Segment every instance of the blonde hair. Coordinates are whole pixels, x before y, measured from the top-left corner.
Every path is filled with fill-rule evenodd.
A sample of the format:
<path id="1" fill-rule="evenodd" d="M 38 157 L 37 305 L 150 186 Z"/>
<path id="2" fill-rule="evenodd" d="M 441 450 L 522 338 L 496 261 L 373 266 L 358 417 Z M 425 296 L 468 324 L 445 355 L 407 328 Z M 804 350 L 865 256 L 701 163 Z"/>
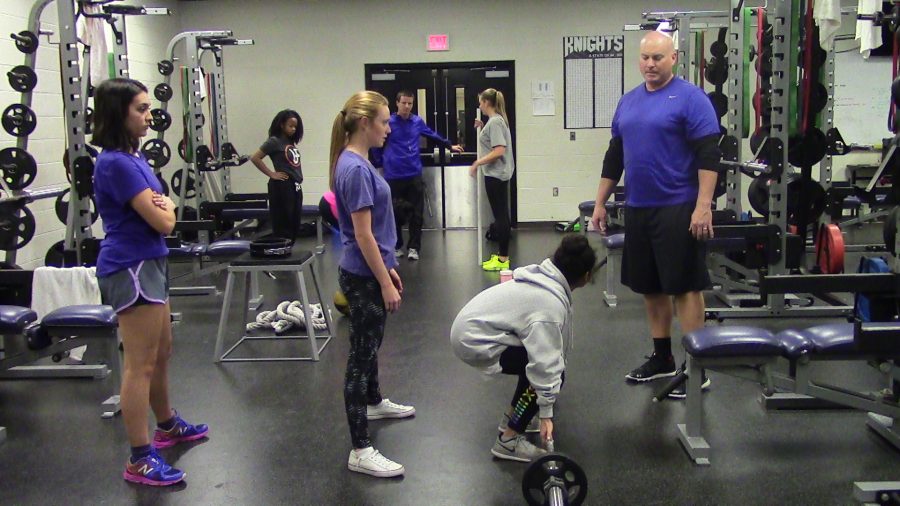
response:
<path id="1" fill-rule="evenodd" d="M 505 101 L 502 92 L 499 91 L 493 88 L 489 88 L 479 93 L 479 99 L 487 101 L 504 120 L 507 124 L 509 123 L 506 111 Z"/>
<path id="2" fill-rule="evenodd" d="M 353 95 L 344 105 L 336 116 L 333 122 L 331 138 L 329 180 L 329 188 L 334 191 L 334 177 L 337 161 L 341 153 L 348 144 L 350 136 L 359 129 L 359 120 L 364 117 L 374 120 L 378 116 L 381 107 L 388 107 L 388 100 L 378 92 L 370 91 L 362 91 Z"/>

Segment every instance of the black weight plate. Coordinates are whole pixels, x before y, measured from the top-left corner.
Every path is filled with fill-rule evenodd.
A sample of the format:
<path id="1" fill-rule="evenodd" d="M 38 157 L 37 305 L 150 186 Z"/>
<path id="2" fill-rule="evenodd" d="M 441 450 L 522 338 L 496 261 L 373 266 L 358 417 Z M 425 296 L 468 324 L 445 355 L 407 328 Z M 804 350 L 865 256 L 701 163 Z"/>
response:
<path id="1" fill-rule="evenodd" d="M 750 138 L 750 144 L 751 152 L 755 154 L 758 153 L 760 148 L 765 140 L 769 135 L 769 128 L 760 128 L 753 133 Z M 765 155 L 763 153 L 759 153 L 761 157 Z"/>
<path id="2" fill-rule="evenodd" d="M 786 205 L 789 222 L 795 222 L 800 208 L 800 192 L 803 187 L 808 193 L 808 201 L 809 205 L 807 217 L 808 222 L 815 222 L 824 212 L 826 205 L 826 197 L 824 189 L 817 181 L 806 180 L 805 184 L 801 183 L 802 179 L 798 173 L 788 175 L 787 194 L 787 200 Z M 764 177 L 758 177 L 752 182 L 748 189 L 748 199 L 752 208 L 758 213 L 764 217 L 768 216 L 769 206 L 769 187 L 772 183 L 771 179 Z"/>
<path id="3" fill-rule="evenodd" d="M 68 153 L 68 149 L 65 149 L 63 157 L 63 165 L 65 169 L 65 173 L 68 181 L 71 182 L 71 169 L 69 157 Z M 95 161 L 99 153 L 97 149 L 90 145 L 86 143 L 85 148 L 89 156 Z"/>
<path id="4" fill-rule="evenodd" d="M 168 129 L 171 125 L 172 119 L 168 112 L 159 108 L 151 109 L 151 119 L 150 128 L 157 132 L 162 132 Z"/>
<path id="5" fill-rule="evenodd" d="M 61 195 L 57 196 L 54 207 L 55 213 L 61 223 L 66 224 L 68 219 L 69 201 L 70 190 L 66 189 Z M 93 198 L 92 196 L 90 199 L 91 224 L 94 224 L 98 220 L 98 215 Z"/>
<path id="6" fill-rule="evenodd" d="M 186 161 L 185 140 L 183 139 L 179 141 L 178 146 L 178 153 L 180 157 L 183 161 Z"/>
<path id="7" fill-rule="evenodd" d="M 166 60 L 162 60 L 158 62 L 157 67 L 159 73 L 165 76 L 168 76 L 172 74 L 174 70 L 174 65 L 172 61 Z"/>
<path id="8" fill-rule="evenodd" d="M 728 72 L 727 64 L 728 65 L 727 59 L 712 57 L 707 64 L 704 72 L 704 76 L 709 83 L 715 86 L 719 86 L 724 84 L 727 80 Z"/>
<path id="9" fill-rule="evenodd" d="M 27 151 L 12 147 L 0 149 L 0 175 L 11 190 L 21 190 L 29 186 L 34 180 L 36 176 L 36 163 L 34 159 Z"/>
<path id="10" fill-rule="evenodd" d="M 154 95 L 158 100 L 162 102 L 166 102 L 171 99 L 173 95 L 173 91 L 170 85 L 166 83 L 160 83 L 155 86 L 154 91 Z"/>
<path id="11" fill-rule="evenodd" d="M 39 44 L 38 37 L 33 32 L 27 31 L 21 31 L 15 37 L 14 35 L 15 44 L 18 50 L 23 53 L 28 54 L 34 53 L 37 49 Z"/>
<path id="12" fill-rule="evenodd" d="M 33 69 L 25 65 L 19 65 L 7 72 L 9 84 L 15 90 L 23 93 L 32 91 L 35 87 L 37 83 L 37 77 Z"/>
<path id="13" fill-rule="evenodd" d="M 727 44 L 723 41 L 717 40 L 711 43 L 709 51 L 711 55 L 717 58 L 721 58 L 726 55 L 727 49 Z"/>
<path id="14" fill-rule="evenodd" d="M 165 141 L 158 139 L 151 139 L 146 141 L 141 148 L 141 152 L 145 157 L 152 168 L 156 169 L 164 167 L 171 160 L 171 149 Z"/>
<path id="15" fill-rule="evenodd" d="M 19 208 L 20 214 L 17 216 L 15 212 L 18 204 L 7 206 L 3 206 L 0 215 L 0 249 L 8 251 L 21 249 L 29 243 L 35 235 L 36 225 L 34 214 L 26 207 Z"/>
<path id="16" fill-rule="evenodd" d="M 797 135 L 789 138 L 788 159 L 790 164 L 799 167 L 808 167 L 814 165 L 823 159 L 827 151 L 827 139 L 824 133 L 817 128 L 809 128 L 804 135 Z"/>
<path id="17" fill-rule="evenodd" d="M 550 504 L 545 491 L 547 480 L 554 477 L 562 481 L 567 499 L 565 503 L 574 506 L 580 506 L 584 501 L 587 494 L 587 479 L 585 474 L 578 464 L 566 456 L 556 453 L 549 453 L 532 462 L 525 471 L 522 481 L 522 491 L 527 503 L 533 506 L 543 506 Z"/>
<path id="18" fill-rule="evenodd" d="M 85 128 L 85 133 L 90 135 L 93 131 L 93 122 L 94 110 L 90 107 L 86 107 L 84 112 Z"/>
<path id="19" fill-rule="evenodd" d="M 65 267 L 73 267 L 77 265 L 77 257 L 75 251 L 65 252 L 64 247 L 65 241 L 61 240 L 51 245 L 45 256 L 44 262 L 45 266 L 62 268 Z"/>
<path id="20" fill-rule="evenodd" d="M 728 101 L 727 96 L 723 93 L 714 91 L 707 94 L 716 112 L 716 116 L 721 119 L 727 112 L 728 105 Z"/>
<path id="21" fill-rule="evenodd" d="M 33 111 L 28 107 L 22 104 L 11 104 L 4 110 L 2 118 L 2 126 L 7 133 L 16 137 L 23 137 L 27 136 L 33 132 L 36 126 L 36 117 Z"/>
<path id="22" fill-rule="evenodd" d="M 196 196 L 195 180 L 192 176 L 188 176 L 187 181 L 186 195 L 182 195 L 182 189 L 185 170 L 183 169 L 178 169 L 173 174 L 171 180 L 171 188 L 174 193 L 185 198 L 192 198 Z"/>
<path id="23" fill-rule="evenodd" d="M 824 85 L 820 83 L 816 83 L 815 87 L 812 88 L 812 92 L 810 96 L 809 108 L 811 113 L 815 115 L 821 112 L 827 104 L 828 96 L 827 90 Z"/>

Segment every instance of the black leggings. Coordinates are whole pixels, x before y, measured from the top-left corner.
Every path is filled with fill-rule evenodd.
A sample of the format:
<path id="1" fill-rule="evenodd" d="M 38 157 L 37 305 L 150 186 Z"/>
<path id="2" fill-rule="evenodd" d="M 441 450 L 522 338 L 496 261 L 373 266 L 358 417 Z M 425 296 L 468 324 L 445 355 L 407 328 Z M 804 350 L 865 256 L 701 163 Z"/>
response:
<path id="1" fill-rule="evenodd" d="M 510 229 L 509 200 L 508 195 L 509 181 L 505 181 L 489 176 L 484 176 L 485 188 L 490 206 L 494 217 L 494 230 L 499 246 L 499 256 L 506 257 L 509 253 Z"/>
<path id="2" fill-rule="evenodd" d="M 408 248 L 421 250 L 421 239 L 424 217 L 425 185 L 422 174 L 411 178 L 388 180 L 392 195 L 396 226 L 397 238 L 395 249 L 401 249 L 404 243 L 402 233 L 402 228 L 408 221 L 409 227 L 409 235 Z"/>
<path id="3" fill-rule="evenodd" d="M 292 178 L 285 180 L 278 180 L 270 179 L 268 183 L 269 211 L 272 227 L 272 235 L 291 240 L 295 240 L 301 219 L 301 213 L 303 198 L 302 188 Z"/>
<path id="4" fill-rule="evenodd" d="M 353 447 L 359 449 L 372 446 L 368 433 L 367 405 L 379 404 L 382 400 L 378 378 L 377 352 L 382 342 L 387 315 L 379 283 L 374 277 L 361 276 L 339 269 L 339 284 L 349 303 L 350 337 L 350 348 L 345 377 L 344 394 L 345 406 Z"/>
<path id="5" fill-rule="evenodd" d="M 528 364 L 528 355 L 524 347 L 509 346 L 500 354 L 500 364 L 503 374 L 518 375 L 518 381 L 511 405 L 513 412 L 507 426 L 519 433 L 524 433 L 527 427 L 533 418 L 538 412 L 537 395 L 526 376 L 525 371 Z M 563 384 L 565 380 L 565 374 L 563 373 Z"/>

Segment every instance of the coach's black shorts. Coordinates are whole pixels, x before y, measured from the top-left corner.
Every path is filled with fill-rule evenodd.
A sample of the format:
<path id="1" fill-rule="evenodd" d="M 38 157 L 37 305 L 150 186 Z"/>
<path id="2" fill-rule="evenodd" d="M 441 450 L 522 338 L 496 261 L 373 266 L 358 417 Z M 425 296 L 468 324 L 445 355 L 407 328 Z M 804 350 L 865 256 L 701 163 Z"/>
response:
<path id="1" fill-rule="evenodd" d="M 625 238 L 621 277 L 622 283 L 638 293 L 680 295 L 688 292 L 701 291 L 709 286 L 710 280 L 706 265 L 706 245 L 692 236 L 689 229 L 695 203 L 689 202 L 684 204 L 661 207 L 627 207 L 625 213 Z"/>

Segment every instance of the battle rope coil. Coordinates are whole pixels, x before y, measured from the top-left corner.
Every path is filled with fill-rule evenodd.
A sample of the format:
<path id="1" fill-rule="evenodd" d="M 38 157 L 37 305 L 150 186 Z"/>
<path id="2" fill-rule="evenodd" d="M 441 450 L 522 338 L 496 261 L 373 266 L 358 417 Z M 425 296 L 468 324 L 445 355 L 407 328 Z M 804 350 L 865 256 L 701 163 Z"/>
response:
<path id="1" fill-rule="evenodd" d="M 255 321 L 246 325 L 246 331 L 273 329 L 277 335 L 285 332 L 295 326 L 306 329 L 304 310 L 301 301 L 282 301 L 274 311 L 262 311 L 256 316 Z M 321 304 L 310 304 L 310 310 L 314 330 L 325 330 L 327 325 Z"/>

